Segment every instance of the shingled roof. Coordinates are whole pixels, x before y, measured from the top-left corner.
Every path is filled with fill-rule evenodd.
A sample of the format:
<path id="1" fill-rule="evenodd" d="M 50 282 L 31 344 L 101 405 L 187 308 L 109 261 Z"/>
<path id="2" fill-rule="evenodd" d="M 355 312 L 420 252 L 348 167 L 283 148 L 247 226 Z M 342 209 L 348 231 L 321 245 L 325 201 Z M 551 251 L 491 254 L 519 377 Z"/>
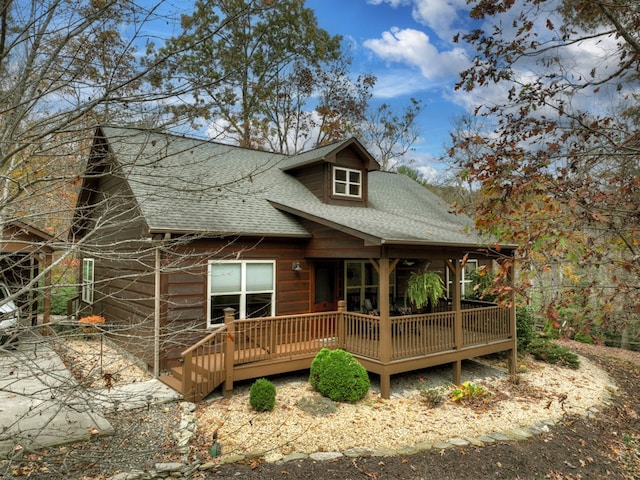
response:
<path id="1" fill-rule="evenodd" d="M 103 127 L 98 135 L 104 137 L 116 163 L 116 171 L 126 180 L 147 224 L 150 233 L 197 233 L 207 235 L 245 235 L 267 237 L 309 237 L 310 233 L 299 219 L 307 219 L 353 235 L 372 245 L 385 244 L 475 246 L 486 244 L 471 227 L 469 217 L 452 214 L 442 200 L 419 184 L 406 176 L 377 170 L 370 166 L 368 176 L 368 206 L 345 206 L 324 204 L 288 171 L 321 160 L 338 149 L 355 143 L 350 140 L 291 157 L 168 134 L 136 129 Z"/>

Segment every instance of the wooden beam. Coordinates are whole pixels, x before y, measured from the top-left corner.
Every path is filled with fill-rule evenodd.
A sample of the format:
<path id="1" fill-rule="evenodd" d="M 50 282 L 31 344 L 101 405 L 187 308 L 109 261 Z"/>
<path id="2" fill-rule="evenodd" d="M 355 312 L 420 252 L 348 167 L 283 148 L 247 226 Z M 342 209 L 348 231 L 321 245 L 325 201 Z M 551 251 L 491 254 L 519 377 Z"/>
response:
<path id="1" fill-rule="evenodd" d="M 378 304 L 380 315 L 380 349 L 379 353 L 381 362 L 386 365 L 390 362 L 392 354 L 392 332 L 390 314 L 390 307 L 389 294 L 390 290 L 389 281 L 389 259 L 385 257 L 381 257 L 379 265 L 379 293 Z M 390 398 L 390 374 L 385 372 L 380 373 L 381 396 L 386 399 Z"/>

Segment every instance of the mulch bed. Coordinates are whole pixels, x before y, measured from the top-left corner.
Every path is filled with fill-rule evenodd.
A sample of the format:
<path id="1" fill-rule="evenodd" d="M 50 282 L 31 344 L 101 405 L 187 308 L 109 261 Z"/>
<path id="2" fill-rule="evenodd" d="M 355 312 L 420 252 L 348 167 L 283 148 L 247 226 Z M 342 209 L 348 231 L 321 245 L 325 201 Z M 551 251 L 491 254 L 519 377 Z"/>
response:
<path id="1" fill-rule="evenodd" d="M 598 479 L 639 479 L 640 473 L 640 364 L 623 357 L 614 356 L 617 351 L 603 347 L 573 345 L 580 353 L 605 369 L 616 382 L 620 390 L 613 403 L 593 419 L 579 418 L 565 418 L 562 424 L 551 429 L 550 433 L 529 440 L 500 443 L 479 448 L 460 448 L 438 451 L 434 450 L 406 457 L 364 458 L 353 459 L 341 458 L 331 462 L 297 461 L 284 464 L 273 464 L 256 462 L 221 466 L 216 473 L 209 473 L 208 478 L 271 479 L 316 479 L 416 479 L 462 480 L 493 479 L 559 479 L 563 480 Z"/>

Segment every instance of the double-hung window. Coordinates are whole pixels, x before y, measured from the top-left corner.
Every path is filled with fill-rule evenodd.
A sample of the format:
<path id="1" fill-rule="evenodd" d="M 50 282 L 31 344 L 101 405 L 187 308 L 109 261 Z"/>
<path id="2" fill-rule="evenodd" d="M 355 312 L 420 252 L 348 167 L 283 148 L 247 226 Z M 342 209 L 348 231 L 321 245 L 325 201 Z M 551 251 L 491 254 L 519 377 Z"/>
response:
<path id="1" fill-rule="evenodd" d="M 362 194 L 362 171 L 340 167 L 333 167 L 333 194 L 336 195 L 351 197 L 356 198 L 361 198 Z"/>
<path id="2" fill-rule="evenodd" d="M 230 307 L 235 309 L 236 318 L 267 317 L 275 315 L 275 261 L 247 260 L 245 261 L 213 261 L 209 262 L 208 289 L 208 299 L 209 325 L 216 325 L 224 322 L 224 309 Z"/>
<path id="3" fill-rule="evenodd" d="M 94 258 L 85 258 L 82 262 L 82 301 L 86 303 L 92 304 L 94 299 Z"/>

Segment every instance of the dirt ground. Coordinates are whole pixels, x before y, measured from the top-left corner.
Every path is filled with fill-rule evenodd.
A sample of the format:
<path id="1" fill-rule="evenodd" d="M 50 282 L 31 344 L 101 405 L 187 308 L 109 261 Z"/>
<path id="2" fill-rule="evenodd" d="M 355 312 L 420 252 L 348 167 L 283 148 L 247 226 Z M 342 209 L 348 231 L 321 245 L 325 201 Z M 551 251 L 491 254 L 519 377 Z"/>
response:
<path id="1" fill-rule="evenodd" d="M 208 478 L 263 479 L 371 479 L 375 480 L 400 479 L 476 480 L 481 479 L 559 479 L 563 480 L 596 479 L 640 479 L 640 355 L 632 352 L 571 342 L 566 345 L 605 369 L 617 383 L 619 391 L 612 404 L 593 419 L 579 418 L 567 418 L 548 433 L 530 440 L 499 443 L 482 447 L 460 448 L 439 451 L 433 450 L 424 453 L 403 457 L 374 457 L 353 459 L 343 458 L 328 462 L 304 460 L 280 464 L 257 462 L 221 466 L 217 471 L 208 473 Z"/>

